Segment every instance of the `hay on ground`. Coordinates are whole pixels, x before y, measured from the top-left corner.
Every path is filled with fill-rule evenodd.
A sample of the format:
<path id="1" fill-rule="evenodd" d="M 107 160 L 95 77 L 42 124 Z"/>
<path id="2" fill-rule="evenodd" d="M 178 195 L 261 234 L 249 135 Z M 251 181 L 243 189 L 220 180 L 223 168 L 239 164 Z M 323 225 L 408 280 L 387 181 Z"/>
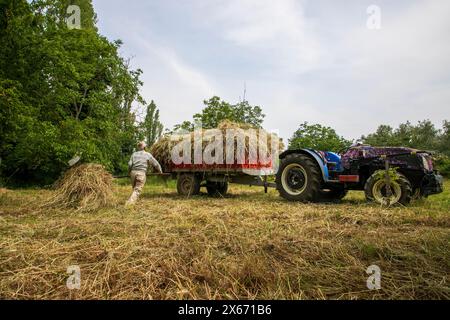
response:
<path id="1" fill-rule="evenodd" d="M 64 208 L 74 208 L 91 211 L 114 203 L 114 197 L 112 187 L 112 175 L 104 169 L 102 165 L 89 163 L 91 164 L 82 164 L 69 169 L 55 184 L 56 189 L 55 194 L 52 198 L 45 203 L 45 206 Z"/>

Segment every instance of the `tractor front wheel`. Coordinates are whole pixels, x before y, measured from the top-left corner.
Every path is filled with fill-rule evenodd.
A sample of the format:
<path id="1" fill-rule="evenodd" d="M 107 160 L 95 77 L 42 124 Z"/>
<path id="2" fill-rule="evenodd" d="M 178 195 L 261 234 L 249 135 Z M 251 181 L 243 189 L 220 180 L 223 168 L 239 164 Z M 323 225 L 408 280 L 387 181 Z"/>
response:
<path id="1" fill-rule="evenodd" d="M 387 195 L 387 185 L 384 177 L 377 172 L 370 176 L 366 183 L 364 188 L 366 199 L 369 201 L 376 202 L 383 205 L 391 205 L 398 204 L 407 205 L 411 202 L 412 198 L 412 189 L 411 184 L 407 178 L 403 175 L 398 173 L 398 178 L 390 182 L 391 188 L 391 194 L 389 198 Z"/>

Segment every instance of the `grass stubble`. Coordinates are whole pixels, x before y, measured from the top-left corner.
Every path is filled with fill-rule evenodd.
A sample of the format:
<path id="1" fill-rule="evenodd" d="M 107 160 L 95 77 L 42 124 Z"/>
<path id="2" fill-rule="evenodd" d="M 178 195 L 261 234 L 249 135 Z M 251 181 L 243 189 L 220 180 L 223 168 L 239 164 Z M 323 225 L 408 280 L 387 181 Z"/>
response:
<path id="1" fill-rule="evenodd" d="M 449 275 L 450 268 L 450 197 L 448 191 L 406 208 L 385 208 L 365 203 L 360 192 L 352 192 L 339 204 L 305 204 L 288 202 L 280 199 L 274 189 L 265 195 L 261 189 L 231 185 L 229 196 L 219 199 L 201 195 L 187 199 L 177 196 L 172 181 L 168 188 L 155 181 L 149 182 L 139 203 L 129 210 L 123 207 L 131 187 L 119 180 L 114 192 L 119 204 L 87 212 L 73 209 L 53 208 L 40 209 L 35 203 L 54 196 L 55 191 L 37 189 L 0 191 L 0 298 L 5 299 L 450 299 Z M 66 288 L 67 266 L 78 265 L 81 270 L 81 287 L 78 291 Z M 366 268 L 377 264 L 381 269 L 381 290 L 368 290 Z"/>

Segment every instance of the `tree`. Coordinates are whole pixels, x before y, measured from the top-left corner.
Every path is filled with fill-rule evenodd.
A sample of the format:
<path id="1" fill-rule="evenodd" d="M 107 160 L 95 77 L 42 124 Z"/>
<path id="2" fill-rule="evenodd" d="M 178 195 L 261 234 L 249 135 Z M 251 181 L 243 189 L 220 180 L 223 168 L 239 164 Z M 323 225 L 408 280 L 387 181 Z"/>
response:
<path id="1" fill-rule="evenodd" d="M 351 145 L 351 141 L 345 139 L 337 134 L 335 130 L 330 127 L 323 126 L 319 124 L 308 125 L 308 122 L 302 123 L 289 141 L 289 149 L 294 149 L 309 148 L 317 150 L 332 151 L 337 152 L 350 146 Z"/>
<path id="2" fill-rule="evenodd" d="M 175 125 L 172 131 L 172 132 L 181 131 L 190 132 L 194 131 L 194 124 L 190 121 L 184 121 L 180 124 Z"/>
<path id="3" fill-rule="evenodd" d="M 438 139 L 439 141 L 440 130 L 436 129 L 433 123 L 429 120 L 425 120 L 423 121 L 419 121 L 417 125 L 412 127 L 410 146 L 413 147 L 426 150 L 437 150 L 439 144 Z"/>
<path id="4" fill-rule="evenodd" d="M 442 174 L 446 176 L 450 176 L 450 121 L 444 120 L 443 123 L 443 127 L 440 135 L 439 136 L 437 150 L 438 148 L 439 154 L 435 158 L 435 164 Z"/>
<path id="5" fill-rule="evenodd" d="M 0 5 L 0 102 L 1 137 L 0 141 L 1 175 L 13 178 L 18 181 L 49 183 L 67 167 L 67 162 L 76 154 L 82 154 L 82 160 L 101 163 L 112 171 L 126 170 L 127 159 L 138 137 L 138 130 L 131 108 L 132 103 L 145 104 L 139 92 L 142 83 L 140 79 L 141 70 L 130 70 L 127 61 L 118 55 L 121 41 L 111 42 L 99 34 L 95 26 L 95 14 L 90 0 L 69 1 L 41 0 L 30 3 L 24 0 L 5 0 Z M 82 11 L 82 30 L 69 29 L 63 20 L 67 12 L 67 5 L 72 3 L 80 5 Z"/>
<path id="6" fill-rule="evenodd" d="M 162 124 L 159 119 L 159 111 L 156 105 L 153 100 L 147 107 L 147 111 L 146 116 L 144 121 L 141 125 L 141 129 L 146 142 L 149 146 L 153 145 L 162 134 L 164 128 Z"/>
<path id="7" fill-rule="evenodd" d="M 450 122 L 444 119 L 442 130 L 437 129 L 430 120 L 423 120 L 414 125 L 408 121 L 399 125 L 395 130 L 391 127 L 386 125 L 380 125 L 375 133 L 370 134 L 361 138 L 363 142 L 375 146 L 404 146 L 424 150 L 435 151 L 434 158 L 434 162 L 438 169 L 445 175 L 450 175 Z"/>
<path id="8" fill-rule="evenodd" d="M 225 101 L 221 100 L 221 98 L 217 96 L 213 96 L 212 98 L 203 102 L 206 107 L 202 111 L 201 113 L 194 114 L 193 118 L 193 122 L 189 121 L 185 121 L 181 124 L 175 125 L 174 130 L 181 129 L 191 131 L 193 130 L 195 122 L 201 122 L 203 128 L 208 129 L 217 127 L 221 121 L 228 120 L 239 123 L 249 124 L 257 128 L 261 127 L 265 117 L 260 106 L 251 106 L 248 101 L 243 101 L 233 105 Z"/>
<path id="9" fill-rule="evenodd" d="M 413 125 L 408 121 L 399 125 L 395 130 L 391 127 L 387 125 L 380 125 L 375 133 L 370 134 L 361 138 L 363 142 L 375 146 L 401 146 L 429 150 L 437 150 L 440 138 L 439 136 L 440 132 L 429 119 L 423 121 L 419 121 L 417 125 Z"/>
<path id="10" fill-rule="evenodd" d="M 385 125 L 380 125 L 377 129 L 375 133 L 370 134 L 366 137 L 367 136 L 362 136 L 361 139 L 364 143 L 369 144 L 375 146 L 394 146 L 397 144 L 394 138 L 394 134 L 393 129 L 391 126 Z"/>
<path id="11" fill-rule="evenodd" d="M 447 155 L 448 156 L 450 156 L 450 121 L 444 120 L 442 133 L 439 138 L 439 143 L 438 150 Z"/>

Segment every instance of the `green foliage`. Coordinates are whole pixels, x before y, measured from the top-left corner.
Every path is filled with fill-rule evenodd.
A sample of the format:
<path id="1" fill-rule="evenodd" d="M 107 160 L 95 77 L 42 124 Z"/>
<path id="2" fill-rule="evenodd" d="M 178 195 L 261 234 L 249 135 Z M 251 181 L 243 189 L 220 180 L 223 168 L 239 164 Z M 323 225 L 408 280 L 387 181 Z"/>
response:
<path id="1" fill-rule="evenodd" d="M 450 157 L 446 155 L 443 153 L 438 153 L 433 157 L 434 163 L 434 164 L 439 170 L 441 174 L 447 177 L 450 177 Z"/>
<path id="2" fill-rule="evenodd" d="M 388 170 L 388 174 L 390 178 L 391 181 L 397 181 L 401 178 L 400 177 L 397 171 L 398 168 L 392 167 L 391 166 Z M 377 179 L 385 179 L 386 177 L 386 170 L 378 170 L 373 173 L 377 176 Z"/>
<path id="3" fill-rule="evenodd" d="M 417 125 L 413 125 L 408 121 L 399 125 L 398 129 L 394 129 L 387 125 L 380 125 L 375 133 L 362 137 L 363 142 L 375 146 L 402 146 L 428 150 L 437 150 L 438 148 L 440 137 L 439 138 L 440 131 L 436 129 L 433 123 L 427 119 L 423 121 L 419 121 Z"/>
<path id="4" fill-rule="evenodd" d="M 450 121 L 444 120 L 443 125 L 442 132 L 439 138 L 438 150 L 445 155 L 449 157 L 450 155 Z"/>
<path id="5" fill-rule="evenodd" d="M 239 123 L 249 124 L 257 128 L 261 128 L 265 116 L 262 112 L 262 109 L 258 106 L 251 106 L 247 101 L 243 101 L 236 104 L 231 104 L 222 100 L 219 96 L 214 96 L 208 100 L 204 100 L 204 105 L 206 106 L 201 113 L 194 114 L 193 118 L 193 122 L 185 121 L 181 124 L 175 125 L 174 130 L 182 129 L 188 131 L 192 131 L 195 123 L 201 122 L 203 128 L 208 129 L 217 127 L 221 121 L 228 120 Z"/>
<path id="6" fill-rule="evenodd" d="M 440 171 L 442 175 L 446 177 L 450 177 L 450 159 L 447 157 L 446 161 L 441 163 L 440 165 L 438 162 L 437 167 Z"/>
<path id="7" fill-rule="evenodd" d="M 135 117 L 131 110 L 132 103 L 145 104 L 139 93 L 141 70 L 130 70 L 127 63 L 118 53 L 121 41 L 111 42 L 99 35 L 95 26 L 96 17 L 90 0 L 65 1 L 41 0 L 30 3 L 24 0 L 5 0 L 0 5 L 0 30 L 0 118 L 1 124 L 0 154 L 1 160 L 0 171 L 5 180 L 48 183 L 55 179 L 67 166 L 67 161 L 77 154 L 82 154 L 82 161 L 102 163 L 111 171 L 125 171 L 127 159 L 138 138 L 138 129 L 135 124 Z M 69 30 L 64 22 L 69 4 L 78 4 L 81 9 L 82 30 Z"/>
<path id="8" fill-rule="evenodd" d="M 159 119 L 159 111 L 156 105 L 152 99 L 152 102 L 147 106 L 147 110 L 145 120 L 141 123 L 140 127 L 141 129 L 141 133 L 144 139 L 149 146 L 153 145 L 161 136 L 164 128 L 162 124 Z"/>
<path id="9" fill-rule="evenodd" d="M 330 151 L 338 152 L 343 149 L 351 145 L 351 141 L 347 140 L 344 138 L 338 135 L 334 129 L 317 124 L 310 125 L 308 122 L 303 122 L 300 126 L 289 141 L 289 149 L 294 149 L 309 148 L 317 150 Z"/>
<path id="10" fill-rule="evenodd" d="M 194 130 L 194 124 L 190 121 L 184 121 L 180 124 L 175 125 L 172 131 L 183 131 L 190 132 Z"/>
<path id="11" fill-rule="evenodd" d="M 386 125 L 380 125 L 375 133 L 364 136 L 361 138 L 364 143 L 376 146 L 402 146 L 431 151 L 435 151 L 434 162 L 437 168 L 446 176 L 450 176 L 450 121 L 444 120 L 442 130 L 437 129 L 430 120 L 426 120 L 417 122 L 417 125 L 413 125 L 408 121 L 399 125 L 396 129 Z"/>

